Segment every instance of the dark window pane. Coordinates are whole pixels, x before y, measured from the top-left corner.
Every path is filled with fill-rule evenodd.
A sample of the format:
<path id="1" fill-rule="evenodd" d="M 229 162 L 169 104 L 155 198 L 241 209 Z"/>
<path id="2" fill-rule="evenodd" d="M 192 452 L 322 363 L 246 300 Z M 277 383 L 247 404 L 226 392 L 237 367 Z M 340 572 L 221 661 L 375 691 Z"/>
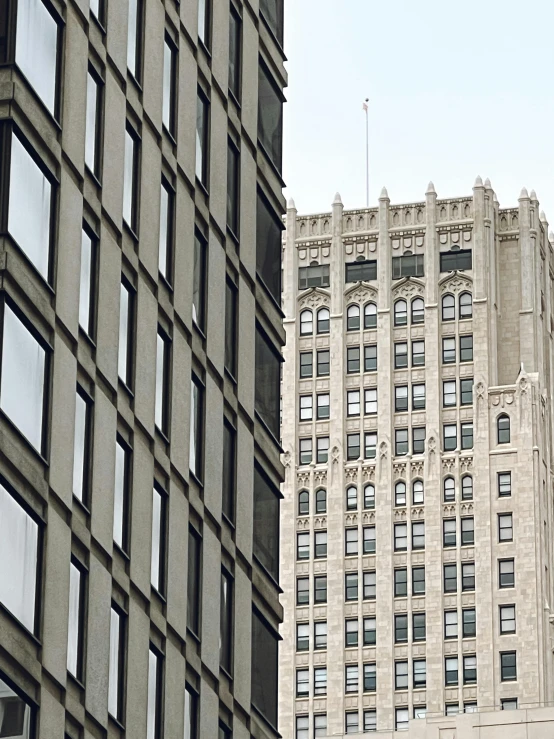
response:
<path id="1" fill-rule="evenodd" d="M 187 628 L 197 636 L 200 636 L 201 595 L 202 589 L 202 541 L 199 533 L 190 525 L 188 536 L 188 554 L 187 577 Z"/>
<path id="2" fill-rule="evenodd" d="M 277 686 L 278 664 L 278 637 L 258 615 L 256 611 L 252 612 L 252 675 L 251 688 L 252 703 L 273 727 L 277 727 Z"/>
<path id="3" fill-rule="evenodd" d="M 229 278 L 226 282 L 225 311 L 225 368 L 234 378 L 236 375 L 237 337 L 237 288 Z"/>
<path id="4" fill-rule="evenodd" d="M 171 284 L 172 278 L 173 238 L 174 230 L 174 192 L 166 181 L 162 179 L 160 194 L 160 219 L 159 242 L 159 259 L 158 261 L 159 271 L 166 280 Z"/>
<path id="5" fill-rule="evenodd" d="M 351 283 L 359 281 L 369 281 L 377 279 L 377 260 L 370 260 L 366 261 L 358 261 L 345 264 L 345 283 Z"/>
<path id="6" fill-rule="evenodd" d="M 195 172 L 198 179 L 206 188 L 208 185 L 209 149 L 209 103 L 203 93 L 199 90 L 197 96 L 196 137 L 196 167 Z"/>
<path id="7" fill-rule="evenodd" d="M 457 270 L 472 270 L 472 250 L 459 250 L 455 251 L 445 252 L 440 254 L 440 272 L 447 272 Z"/>
<path id="8" fill-rule="evenodd" d="M 123 202 L 123 219 L 133 232 L 137 232 L 138 214 L 138 182 L 139 178 L 138 174 L 139 162 L 139 141 L 135 132 L 128 125 L 126 129 L 125 138 L 124 163 Z"/>
<path id="9" fill-rule="evenodd" d="M 58 56 L 58 25 L 53 16 L 41 0 L 19 0 L 17 7 L 16 63 L 30 83 L 46 107 L 52 115 L 56 114 Z"/>
<path id="10" fill-rule="evenodd" d="M 120 287 L 120 306 L 119 329 L 118 366 L 118 373 L 121 380 L 130 388 L 132 387 L 133 351 L 134 315 L 134 294 L 123 280 Z"/>
<path id="11" fill-rule="evenodd" d="M 169 410 L 170 406 L 169 399 L 170 369 L 170 342 L 168 337 L 158 327 L 157 340 L 156 363 L 156 381 L 155 404 L 155 423 L 158 429 L 166 436 L 169 432 Z"/>
<path id="12" fill-rule="evenodd" d="M 307 267 L 300 267 L 298 270 L 298 289 L 302 290 L 315 287 L 328 287 L 330 284 L 330 273 L 328 264 L 320 265 L 315 264 Z M 318 327 L 318 333 L 328 333 L 329 330 L 328 325 L 329 317 L 324 318 L 327 324 L 320 329 Z"/>
<path id="13" fill-rule="evenodd" d="M 392 258 L 392 278 L 395 279 L 412 276 L 420 277 L 424 276 L 424 255 L 404 255 L 404 256 Z"/>
<path id="14" fill-rule="evenodd" d="M 176 63 L 177 53 L 172 43 L 166 38 L 164 42 L 163 75 L 163 91 L 162 120 L 163 124 L 170 133 L 174 135 L 175 129 L 175 112 L 176 80 Z"/>
<path id="15" fill-rule="evenodd" d="M 267 337 L 257 327 L 256 336 L 255 379 L 255 409 L 275 438 L 279 439 L 280 427 L 280 388 L 281 360 L 280 356 L 270 343 Z"/>
<path id="16" fill-rule="evenodd" d="M 274 299 L 279 303 L 281 299 L 281 235 L 283 228 L 283 224 L 264 198 L 258 192 L 257 203 L 256 257 L 256 267 L 258 275 Z"/>
<path id="17" fill-rule="evenodd" d="M 240 191 L 240 154 L 235 144 L 229 139 L 228 143 L 227 178 L 227 225 L 236 237 L 239 233 L 239 213 Z"/>
<path id="18" fill-rule="evenodd" d="M 191 379 L 191 398 L 190 421 L 189 446 L 189 469 L 194 474 L 197 479 L 202 480 L 203 476 L 204 444 L 204 388 L 200 381 L 193 375 Z"/>
<path id="19" fill-rule="evenodd" d="M 184 724 L 184 739 L 199 739 L 198 726 L 198 694 L 187 685 L 185 689 L 185 709 L 184 713 L 185 717 Z"/>
<path id="20" fill-rule="evenodd" d="M 77 387 L 76 398 L 73 469 L 73 495 L 86 505 L 89 498 L 89 491 L 91 446 L 92 409 L 88 397 Z"/>
<path id="21" fill-rule="evenodd" d="M 222 508 L 223 512 L 230 522 L 234 522 L 235 506 L 236 470 L 236 430 L 226 421 L 224 421 L 223 440 L 223 470 L 222 493 Z"/>
<path id="22" fill-rule="evenodd" d="M 277 581 L 279 572 L 279 507 L 280 495 L 278 489 L 274 487 L 256 465 L 254 469 L 254 533 L 253 550 L 256 557 L 272 576 Z"/>
<path id="23" fill-rule="evenodd" d="M 207 242 L 203 235 L 196 229 L 195 234 L 194 261 L 193 284 L 192 313 L 193 321 L 201 331 L 205 331 L 206 313 L 206 296 L 207 274 Z"/>
<path id="24" fill-rule="evenodd" d="M 87 77 L 87 90 L 85 140 L 85 162 L 88 167 L 95 176 L 99 176 L 100 166 L 100 138 L 101 116 L 101 94 L 102 88 L 101 83 L 96 74 L 89 69 Z"/>
<path id="25" fill-rule="evenodd" d="M 275 167 L 280 173 L 282 166 L 282 140 L 283 118 L 283 105 L 280 94 L 268 70 L 260 59 L 258 78 L 258 139 Z"/>
<path id="26" fill-rule="evenodd" d="M 228 83 L 229 89 L 236 99 L 240 101 L 241 83 L 241 67 L 242 45 L 242 24 L 241 19 L 234 7 L 231 5 L 229 35 L 229 79 Z"/>
<path id="27" fill-rule="evenodd" d="M 232 673 L 233 641 L 233 630 L 234 626 L 233 615 L 233 578 L 224 570 L 222 570 L 221 577 L 220 612 L 220 666 L 230 674 Z"/>
<path id="28" fill-rule="evenodd" d="M 79 326 L 92 338 L 94 338 L 95 318 L 96 267 L 97 245 L 87 230 L 83 227 L 81 238 L 81 254 L 80 277 L 79 302 Z"/>
<path id="29" fill-rule="evenodd" d="M 283 6 L 284 0 L 260 0 L 260 9 L 266 21 L 279 42 L 282 44 L 283 38 Z"/>
<path id="30" fill-rule="evenodd" d="M 19 739 L 31 739 L 31 708 L 0 678 L 0 737 Z"/>

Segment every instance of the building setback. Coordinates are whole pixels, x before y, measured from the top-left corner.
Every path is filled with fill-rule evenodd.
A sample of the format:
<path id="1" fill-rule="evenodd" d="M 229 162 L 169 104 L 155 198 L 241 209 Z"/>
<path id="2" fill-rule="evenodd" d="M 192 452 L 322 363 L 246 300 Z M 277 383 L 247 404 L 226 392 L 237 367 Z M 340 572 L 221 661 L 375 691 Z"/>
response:
<path id="1" fill-rule="evenodd" d="M 553 525 L 552 418 L 554 240 L 534 192 L 522 191 L 517 208 L 501 209 L 489 181 L 477 177 L 472 196 L 440 201 L 431 182 L 423 202 L 392 206 L 384 188 L 377 208 L 346 211 L 337 193 L 330 213 L 300 216 L 289 202 L 283 267 L 286 340 L 283 391 L 284 498 L 282 508 L 281 586 L 285 618 L 282 628 L 280 718 L 283 737 L 299 739 L 409 729 L 414 737 L 439 735 L 437 726 L 456 727 L 455 714 L 541 707 L 552 702 L 552 529 Z M 423 733 L 426 714 L 430 733 Z"/>
<path id="2" fill-rule="evenodd" d="M 282 187 L 283 13 L 282 0 L 77 0 L 2 0 L 0 8 L 0 736 L 35 739 L 268 738 L 277 736 L 277 647 L 281 608 L 278 599 L 279 485 L 282 478 L 279 439 L 279 375 L 284 335 L 280 305 Z"/>

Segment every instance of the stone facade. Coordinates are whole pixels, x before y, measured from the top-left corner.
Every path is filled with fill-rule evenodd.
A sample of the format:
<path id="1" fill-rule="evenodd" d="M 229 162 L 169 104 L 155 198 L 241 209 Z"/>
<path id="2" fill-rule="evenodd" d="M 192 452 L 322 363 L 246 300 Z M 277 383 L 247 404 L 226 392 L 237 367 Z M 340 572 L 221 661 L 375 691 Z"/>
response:
<path id="1" fill-rule="evenodd" d="M 285 85 L 281 0 L 0 0 L 0 428 L 0 736 L 48 739 L 202 737 L 267 739 L 277 736 L 277 640 L 282 611 L 278 598 L 278 536 L 262 542 L 257 530 L 278 531 L 279 484 L 283 478 L 278 429 L 279 357 L 284 338 L 279 300 L 259 276 L 266 248 L 257 220 L 257 193 L 277 224 L 277 247 L 271 268 L 280 273 L 280 224 L 285 208 L 280 156 L 282 90 Z M 274 358 L 268 383 L 277 409 L 260 408 L 257 336 L 261 329 Z M 274 126 L 267 132 L 258 99 L 269 91 Z M 255 463 L 265 471 L 264 501 L 255 484 Z"/>
<path id="2" fill-rule="evenodd" d="M 554 241 L 534 192 L 521 191 L 518 208 L 501 209 L 490 183 L 477 178 L 472 196 L 440 201 L 431 182 L 423 202 L 393 206 L 384 188 L 377 208 L 347 211 L 337 193 L 330 213 L 302 217 L 289 202 L 283 263 L 286 342 L 283 381 L 283 438 L 285 474 L 281 537 L 281 579 L 285 617 L 282 632 L 280 706 L 281 730 L 285 739 L 404 729 L 413 717 L 496 710 L 505 707 L 533 708 L 553 700 L 552 627 L 552 331 L 554 316 Z M 473 733 L 444 732 L 440 737 L 473 737 Z M 413 737 L 434 734 L 413 728 Z"/>

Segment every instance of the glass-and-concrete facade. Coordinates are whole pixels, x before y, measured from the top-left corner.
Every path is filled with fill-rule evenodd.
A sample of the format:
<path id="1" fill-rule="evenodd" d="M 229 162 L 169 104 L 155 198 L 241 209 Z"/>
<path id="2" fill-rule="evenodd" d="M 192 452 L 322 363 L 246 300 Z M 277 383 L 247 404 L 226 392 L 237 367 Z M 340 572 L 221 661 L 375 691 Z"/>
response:
<path id="1" fill-rule="evenodd" d="M 330 213 L 301 216 L 289 202 L 283 264 L 286 342 L 282 389 L 285 475 L 281 538 L 281 579 L 285 619 L 282 629 L 280 708 L 281 732 L 288 739 L 410 730 L 410 736 L 456 736 L 455 727 L 470 727 L 466 714 L 541 708 L 551 703 L 554 689 L 551 641 L 553 498 L 552 459 L 552 328 L 554 320 L 554 241 L 534 192 L 522 191 L 517 208 L 501 209 L 489 181 L 477 179 L 471 196 L 441 200 L 431 183 L 422 202 L 393 206 L 384 188 L 377 208 L 346 210 L 337 193 Z"/>

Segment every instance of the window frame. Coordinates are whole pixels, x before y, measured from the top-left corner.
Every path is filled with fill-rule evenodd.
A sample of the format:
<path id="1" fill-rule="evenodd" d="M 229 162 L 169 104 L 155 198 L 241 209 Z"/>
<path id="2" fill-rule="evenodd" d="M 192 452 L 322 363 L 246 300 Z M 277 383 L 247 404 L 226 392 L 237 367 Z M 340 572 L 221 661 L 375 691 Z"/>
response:
<path id="1" fill-rule="evenodd" d="M 209 192 L 210 169 L 211 125 L 210 98 L 204 89 L 198 84 L 196 99 L 196 123 L 195 178 L 196 181 L 206 193 Z"/>

